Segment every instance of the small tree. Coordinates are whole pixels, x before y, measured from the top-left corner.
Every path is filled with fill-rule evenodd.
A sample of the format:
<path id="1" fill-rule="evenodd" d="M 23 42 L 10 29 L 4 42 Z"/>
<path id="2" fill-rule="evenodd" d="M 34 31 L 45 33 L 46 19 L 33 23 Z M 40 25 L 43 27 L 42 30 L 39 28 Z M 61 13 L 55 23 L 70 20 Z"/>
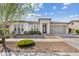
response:
<path id="1" fill-rule="evenodd" d="M 3 46 L 3 50 L 1 51 L 9 52 L 10 50 L 6 45 L 5 41 L 6 37 L 6 33 L 7 34 L 5 29 L 8 29 L 8 27 L 5 27 L 11 25 L 13 23 L 11 22 L 17 19 L 20 19 L 23 15 L 25 15 L 31 10 L 33 9 L 30 9 L 34 7 L 29 3 L 28 4 L 24 4 L 10 3 L 1 3 L 0 6 L 0 36 L 2 40 L 3 44 L 2 42 Z M 18 20 L 18 21 L 19 21 L 20 20 Z M 9 34 L 9 33 L 8 32 L 8 34 Z"/>
<path id="2" fill-rule="evenodd" d="M 75 31 L 77 32 L 75 33 L 79 34 L 79 29 Z"/>

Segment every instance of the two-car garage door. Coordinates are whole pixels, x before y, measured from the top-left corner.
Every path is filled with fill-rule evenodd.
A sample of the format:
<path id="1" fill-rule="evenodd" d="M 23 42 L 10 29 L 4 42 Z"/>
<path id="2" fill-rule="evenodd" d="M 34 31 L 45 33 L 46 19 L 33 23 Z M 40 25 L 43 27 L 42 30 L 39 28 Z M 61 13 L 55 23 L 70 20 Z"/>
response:
<path id="1" fill-rule="evenodd" d="M 50 30 L 52 34 L 66 34 L 66 26 L 64 25 L 51 25 L 51 29 Z"/>

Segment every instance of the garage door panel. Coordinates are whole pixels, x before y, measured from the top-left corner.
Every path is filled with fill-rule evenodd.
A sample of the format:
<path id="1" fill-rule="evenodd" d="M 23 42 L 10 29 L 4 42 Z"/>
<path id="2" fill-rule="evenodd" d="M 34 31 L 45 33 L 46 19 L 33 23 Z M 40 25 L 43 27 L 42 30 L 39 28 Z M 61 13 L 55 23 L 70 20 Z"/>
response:
<path id="1" fill-rule="evenodd" d="M 57 26 L 53 25 L 55 26 L 51 26 L 51 33 L 56 34 L 65 34 L 66 32 L 66 26 L 59 26 L 55 25 Z"/>

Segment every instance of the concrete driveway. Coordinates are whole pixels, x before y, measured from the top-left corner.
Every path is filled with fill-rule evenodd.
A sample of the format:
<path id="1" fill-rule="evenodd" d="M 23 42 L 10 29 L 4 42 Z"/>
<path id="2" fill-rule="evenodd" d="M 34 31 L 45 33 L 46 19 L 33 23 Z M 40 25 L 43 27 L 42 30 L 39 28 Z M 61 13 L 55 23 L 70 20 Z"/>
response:
<path id="1" fill-rule="evenodd" d="M 78 49 L 79 49 L 79 35 L 73 34 L 62 34 L 57 36 L 61 37 L 62 40 L 66 43 Z"/>
<path id="2" fill-rule="evenodd" d="M 63 38 L 64 42 L 78 49 L 79 49 L 79 38 L 64 38 L 64 40 Z"/>

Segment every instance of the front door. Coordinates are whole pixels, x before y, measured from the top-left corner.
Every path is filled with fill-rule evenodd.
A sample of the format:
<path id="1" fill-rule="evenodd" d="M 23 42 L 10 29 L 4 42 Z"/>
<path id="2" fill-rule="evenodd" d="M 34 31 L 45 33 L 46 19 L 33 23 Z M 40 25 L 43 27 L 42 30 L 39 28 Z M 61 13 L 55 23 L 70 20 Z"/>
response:
<path id="1" fill-rule="evenodd" d="M 47 33 L 47 26 L 46 25 L 47 24 L 43 25 L 43 33 Z"/>

